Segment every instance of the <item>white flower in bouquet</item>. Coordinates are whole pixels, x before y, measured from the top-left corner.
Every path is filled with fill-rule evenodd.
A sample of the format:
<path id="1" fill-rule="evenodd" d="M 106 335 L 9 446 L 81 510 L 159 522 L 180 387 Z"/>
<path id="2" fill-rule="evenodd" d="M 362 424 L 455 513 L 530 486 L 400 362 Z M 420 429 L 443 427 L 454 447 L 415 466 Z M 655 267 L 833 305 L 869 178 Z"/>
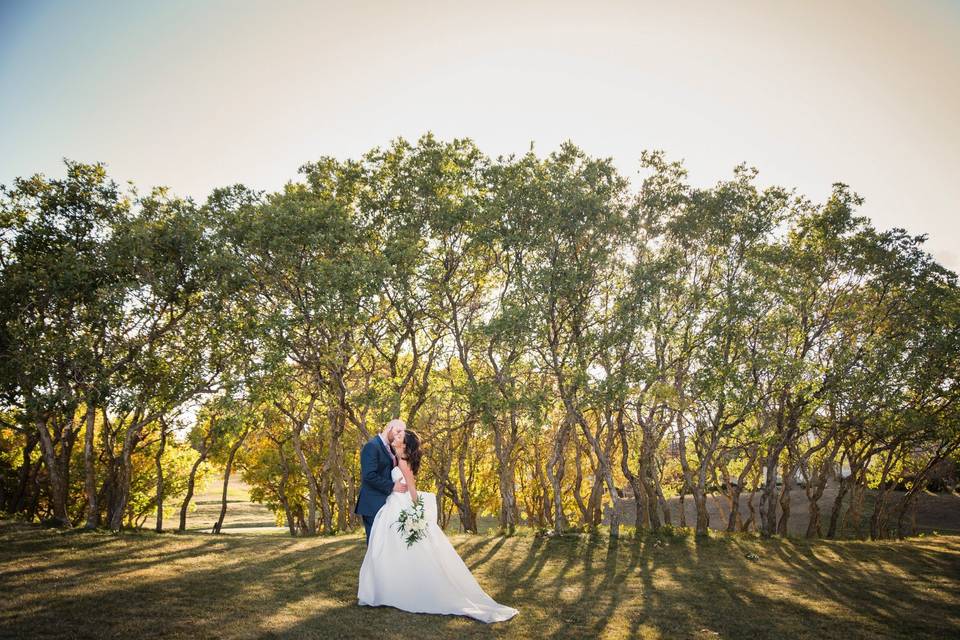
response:
<path id="1" fill-rule="evenodd" d="M 418 497 L 417 501 L 410 507 L 401 511 L 397 521 L 397 528 L 403 537 L 406 543 L 408 548 L 425 536 L 427 525 L 422 497 Z"/>

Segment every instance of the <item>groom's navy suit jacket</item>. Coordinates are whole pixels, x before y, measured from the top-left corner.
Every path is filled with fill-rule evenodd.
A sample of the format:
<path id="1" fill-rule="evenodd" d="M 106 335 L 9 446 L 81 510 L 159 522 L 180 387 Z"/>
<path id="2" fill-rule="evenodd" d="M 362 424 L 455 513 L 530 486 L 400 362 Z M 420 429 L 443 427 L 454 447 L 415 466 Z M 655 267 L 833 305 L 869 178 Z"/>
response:
<path id="1" fill-rule="evenodd" d="M 393 463 L 389 452 L 378 434 L 367 442 L 362 449 L 360 457 L 361 467 L 361 485 L 355 509 L 356 514 L 374 517 L 383 506 L 388 496 L 392 493 L 394 485 L 391 474 Z"/>

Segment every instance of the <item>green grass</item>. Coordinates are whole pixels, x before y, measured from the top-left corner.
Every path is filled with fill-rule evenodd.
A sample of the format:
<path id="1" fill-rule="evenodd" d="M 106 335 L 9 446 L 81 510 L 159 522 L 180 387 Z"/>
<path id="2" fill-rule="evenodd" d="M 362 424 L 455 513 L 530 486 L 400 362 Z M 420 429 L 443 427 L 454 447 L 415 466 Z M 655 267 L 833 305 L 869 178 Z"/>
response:
<path id="1" fill-rule="evenodd" d="M 227 500 L 228 506 L 223 528 L 224 533 L 240 532 L 266 534 L 288 534 L 290 530 L 277 525 L 273 512 L 264 505 L 251 502 L 249 498 L 249 486 L 237 475 L 233 475 L 228 486 Z M 199 487 L 193 499 L 187 518 L 187 531 L 210 533 L 220 514 L 222 495 L 222 470 L 207 477 L 205 484 Z M 175 510 L 168 514 L 165 510 L 165 526 L 171 528 L 176 528 L 179 518 L 179 502 Z"/>
<path id="2" fill-rule="evenodd" d="M 151 638 L 543 638 L 797 638 L 960 637 L 960 537 L 934 536 L 894 542 L 762 540 L 755 537 L 718 535 L 701 541 L 689 536 L 647 536 L 610 545 L 603 537 L 546 538 L 451 535 L 452 541 L 486 590 L 499 601 L 521 610 L 510 622 L 485 625 L 466 618 L 411 614 L 390 608 L 369 608 L 356 606 L 357 574 L 365 545 L 360 537 L 289 538 L 238 534 L 227 536 L 59 531 L 0 520 L 0 637 Z M 409 576 L 410 588 L 416 589 L 416 576 Z"/>

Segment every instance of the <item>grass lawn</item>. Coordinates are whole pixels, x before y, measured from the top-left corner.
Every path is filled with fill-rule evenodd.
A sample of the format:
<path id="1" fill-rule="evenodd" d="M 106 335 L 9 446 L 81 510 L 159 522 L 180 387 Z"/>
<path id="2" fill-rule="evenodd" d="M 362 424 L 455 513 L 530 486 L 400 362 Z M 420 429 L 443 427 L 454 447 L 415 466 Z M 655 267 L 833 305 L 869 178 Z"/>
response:
<path id="1" fill-rule="evenodd" d="M 146 638 L 584 638 L 868 638 L 889 637 L 932 638 L 960 637 L 960 537 L 932 536 L 897 542 L 762 540 L 752 536 L 717 535 L 699 542 L 691 536 L 647 536 L 610 546 L 605 538 L 576 537 L 551 539 L 522 535 L 512 537 L 452 535 L 454 544 L 486 590 L 499 601 L 521 610 L 512 621 L 487 626 L 467 618 L 410 614 L 390 608 L 369 608 L 356 606 L 357 574 L 364 549 L 362 537 L 291 538 L 239 534 L 227 536 L 59 531 L 0 520 L 0 638 Z M 416 576 L 409 576 L 411 590 L 416 588 Z"/>
<path id="2" fill-rule="evenodd" d="M 231 477 L 228 487 L 228 507 L 222 531 L 226 533 L 236 533 L 241 532 L 262 534 L 273 533 L 282 535 L 289 534 L 289 529 L 277 525 L 272 511 L 264 505 L 251 502 L 249 498 L 249 486 L 236 474 Z M 222 497 L 222 471 L 218 470 L 206 477 L 204 484 L 197 489 L 187 516 L 187 530 L 192 531 L 210 533 L 220 514 Z M 175 529 L 179 522 L 180 500 L 170 505 L 170 510 L 165 512 L 165 526 Z M 154 520 L 147 522 L 147 528 L 152 528 Z"/>

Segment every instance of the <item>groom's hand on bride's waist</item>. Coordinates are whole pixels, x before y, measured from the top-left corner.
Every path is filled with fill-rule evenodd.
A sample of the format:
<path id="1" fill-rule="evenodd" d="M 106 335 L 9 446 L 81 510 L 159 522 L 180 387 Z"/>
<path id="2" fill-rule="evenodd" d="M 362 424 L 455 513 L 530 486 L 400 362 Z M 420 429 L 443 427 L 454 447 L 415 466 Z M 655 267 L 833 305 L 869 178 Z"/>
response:
<path id="1" fill-rule="evenodd" d="M 406 483 L 397 481 L 394 485 L 393 491 L 396 492 L 405 492 L 407 491 L 407 487 Z"/>

